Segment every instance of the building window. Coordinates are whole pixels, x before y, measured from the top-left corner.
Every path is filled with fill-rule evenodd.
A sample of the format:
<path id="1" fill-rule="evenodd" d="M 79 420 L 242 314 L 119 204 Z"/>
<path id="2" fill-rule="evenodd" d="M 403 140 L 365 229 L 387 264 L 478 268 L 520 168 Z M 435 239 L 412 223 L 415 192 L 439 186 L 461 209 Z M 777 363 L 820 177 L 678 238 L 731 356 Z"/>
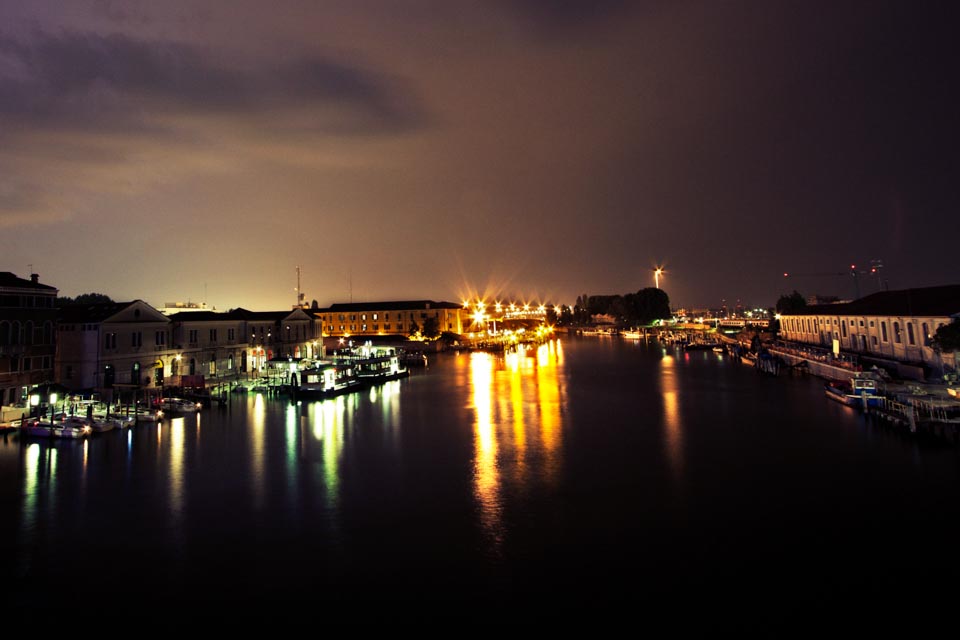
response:
<path id="1" fill-rule="evenodd" d="M 890 341 L 888 339 L 887 326 L 886 322 L 881 322 L 881 327 L 882 341 L 886 342 Z"/>
<path id="2" fill-rule="evenodd" d="M 389 331 L 391 328 L 391 324 L 389 323 L 385 323 L 384 326 L 384 330 Z"/>
<path id="3" fill-rule="evenodd" d="M 378 320 L 378 315 L 379 314 L 375 313 L 371 315 L 373 320 Z"/>
<path id="4" fill-rule="evenodd" d="M 342 332 L 345 330 L 345 325 L 341 324 L 340 326 L 339 324 L 339 331 Z M 332 327 L 331 328 L 332 330 Z"/>
<path id="5" fill-rule="evenodd" d="M 389 312 L 386 312 L 384 315 L 384 320 L 388 320 L 390 319 L 389 314 Z"/>
<path id="6" fill-rule="evenodd" d="M 367 314 L 361 314 L 361 320 L 363 320 L 363 321 L 367 320 Z"/>
<path id="7" fill-rule="evenodd" d="M 929 327 L 927 323 L 922 323 L 922 328 L 923 346 L 929 346 L 931 337 L 929 331 Z"/>
<path id="8" fill-rule="evenodd" d="M 893 329 L 894 339 L 895 343 L 899 344 L 902 342 L 901 335 L 901 330 L 900 323 L 895 321 L 893 324 Z"/>
<path id="9" fill-rule="evenodd" d="M 217 334 L 218 329 L 210 329 L 209 332 L 210 343 L 215 343 L 218 341 Z"/>
<path id="10" fill-rule="evenodd" d="M 235 329 L 233 328 L 229 328 L 227 332 L 227 338 L 230 342 L 235 340 Z"/>
<path id="11" fill-rule="evenodd" d="M 155 331 L 155 345 L 159 347 L 165 345 L 166 341 L 166 331 Z"/>
<path id="12" fill-rule="evenodd" d="M 916 345 L 914 326 L 912 322 L 907 324 L 908 341 L 910 345 Z"/>
<path id="13" fill-rule="evenodd" d="M 138 348 L 142 346 L 142 332 L 132 332 L 131 337 L 131 346 L 134 348 Z"/>
<path id="14" fill-rule="evenodd" d="M 876 336 L 871 336 L 873 346 L 877 346 L 878 344 L 878 340 Z"/>
<path id="15" fill-rule="evenodd" d="M 351 324 L 350 327 L 350 331 L 354 331 L 356 330 L 356 326 L 355 324 Z"/>
<path id="16" fill-rule="evenodd" d="M 847 336 L 847 329 L 846 320 L 845 320 L 841 322 L 841 325 L 842 335 L 845 339 Z"/>
<path id="17" fill-rule="evenodd" d="M 104 334 L 104 349 L 117 349 L 117 333 L 113 332 Z"/>
<path id="18" fill-rule="evenodd" d="M 367 330 L 368 325 L 364 323 L 363 325 L 362 323 L 362 331 L 366 332 Z"/>
<path id="19" fill-rule="evenodd" d="M 198 330 L 194 329 L 190 329 L 188 333 L 188 342 L 193 345 L 196 345 L 198 341 Z"/>

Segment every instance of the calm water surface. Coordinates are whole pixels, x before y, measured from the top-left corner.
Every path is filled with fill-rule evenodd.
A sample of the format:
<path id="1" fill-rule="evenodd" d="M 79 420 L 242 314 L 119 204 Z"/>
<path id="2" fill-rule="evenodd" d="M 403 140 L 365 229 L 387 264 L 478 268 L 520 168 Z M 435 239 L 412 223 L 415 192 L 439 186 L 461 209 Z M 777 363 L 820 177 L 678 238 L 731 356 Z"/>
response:
<path id="1" fill-rule="evenodd" d="M 784 601 L 808 607 L 822 600 L 955 585 L 960 572 L 956 546 L 960 519 L 960 460 L 956 449 L 906 438 L 867 424 L 854 411 L 824 399 L 821 382 L 812 378 L 769 378 L 711 352 L 685 353 L 657 345 L 590 338 L 553 342 L 526 356 L 443 354 L 408 379 L 328 401 L 297 403 L 259 396 L 235 396 L 228 407 L 76 442 L 0 441 L 0 471 L 6 580 L 14 607 L 38 608 L 36 596 L 51 590 L 132 597 L 142 602 L 177 594 L 183 603 L 257 601 L 262 606 L 301 602 L 441 603 L 446 606 L 520 598 L 523 603 L 669 602 L 694 596 L 741 603 Z"/>

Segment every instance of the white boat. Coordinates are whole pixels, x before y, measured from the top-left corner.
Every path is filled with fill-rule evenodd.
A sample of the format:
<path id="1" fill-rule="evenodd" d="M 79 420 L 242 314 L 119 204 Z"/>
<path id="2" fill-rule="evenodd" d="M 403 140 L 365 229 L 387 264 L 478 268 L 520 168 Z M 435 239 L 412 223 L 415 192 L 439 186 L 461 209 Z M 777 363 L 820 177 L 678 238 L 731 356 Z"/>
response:
<path id="1" fill-rule="evenodd" d="M 625 339 L 630 339 L 632 340 L 641 339 L 645 337 L 641 331 L 629 330 L 623 330 L 620 335 Z"/>
<path id="2" fill-rule="evenodd" d="M 74 421 L 70 420 L 62 422 L 55 421 L 53 422 L 37 419 L 28 419 L 21 427 L 21 434 L 27 436 L 49 438 L 80 439 L 87 436 L 92 433 L 92 428 L 81 421 Z"/>

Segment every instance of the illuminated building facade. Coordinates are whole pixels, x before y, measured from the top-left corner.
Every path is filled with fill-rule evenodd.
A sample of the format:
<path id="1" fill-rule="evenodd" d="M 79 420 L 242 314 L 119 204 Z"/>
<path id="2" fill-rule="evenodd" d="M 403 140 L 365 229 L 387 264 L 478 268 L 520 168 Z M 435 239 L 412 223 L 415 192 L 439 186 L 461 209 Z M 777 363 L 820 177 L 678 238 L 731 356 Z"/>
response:
<path id="1" fill-rule="evenodd" d="M 848 303 L 818 305 L 805 308 L 802 312 L 782 315 L 780 321 L 780 336 L 786 340 L 833 349 L 834 340 L 840 350 L 860 355 L 865 360 L 872 358 L 922 366 L 939 371 L 940 367 L 956 370 L 955 353 L 939 354 L 934 350 L 931 341 L 937 329 L 960 317 L 960 285 L 879 292 Z"/>
<path id="2" fill-rule="evenodd" d="M 465 319 L 468 313 L 462 306 L 454 303 L 425 300 L 416 301 L 399 301 L 352 303 L 336 303 L 327 308 L 312 311 L 318 322 L 322 324 L 323 335 L 332 337 L 375 336 L 380 335 L 407 336 L 419 329 L 422 330 L 427 321 L 436 321 L 439 332 L 463 333 Z"/>

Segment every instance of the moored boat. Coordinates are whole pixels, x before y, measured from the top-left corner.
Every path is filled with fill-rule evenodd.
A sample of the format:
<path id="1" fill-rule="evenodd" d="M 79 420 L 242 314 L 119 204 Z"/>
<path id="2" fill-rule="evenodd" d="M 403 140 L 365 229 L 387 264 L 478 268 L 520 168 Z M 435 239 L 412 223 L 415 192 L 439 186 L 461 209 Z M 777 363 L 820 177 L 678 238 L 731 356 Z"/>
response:
<path id="1" fill-rule="evenodd" d="M 178 413 L 183 413 L 196 412 L 202 410 L 202 404 L 199 402 L 182 398 L 172 397 L 160 399 L 159 408 L 165 412 Z"/>
<path id="2" fill-rule="evenodd" d="M 86 437 L 92 433 L 92 428 L 81 421 L 55 421 L 51 422 L 47 420 L 33 419 L 29 419 L 20 426 L 22 436 L 50 438 L 75 439 Z"/>
<path id="3" fill-rule="evenodd" d="M 882 399 L 880 381 L 877 376 L 869 373 L 858 373 L 848 380 L 830 381 L 824 385 L 825 393 L 827 397 L 849 406 L 862 408 L 880 406 Z"/>

